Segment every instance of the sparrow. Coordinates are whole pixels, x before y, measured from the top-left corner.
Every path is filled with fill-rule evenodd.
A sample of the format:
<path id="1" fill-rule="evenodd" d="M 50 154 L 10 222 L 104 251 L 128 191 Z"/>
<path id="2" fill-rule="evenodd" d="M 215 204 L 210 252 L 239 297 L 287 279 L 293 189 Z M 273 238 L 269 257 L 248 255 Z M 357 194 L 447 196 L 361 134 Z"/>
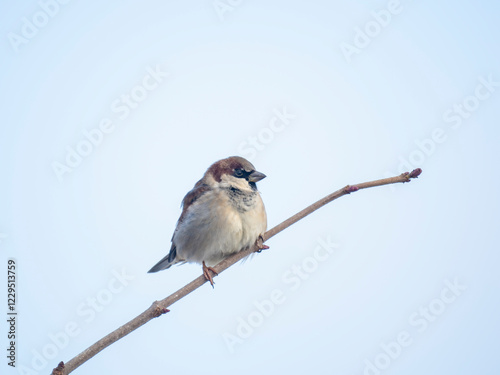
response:
<path id="1" fill-rule="evenodd" d="M 192 190 L 187 193 L 182 202 L 182 211 L 171 240 L 172 244 L 169 253 L 147 272 L 152 273 L 170 268 L 173 264 L 190 262 L 202 264 L 203 274 L 213 287 L 214 283 L 210 270 L 215 276 L 217 273 L 212 267 L 232 254 L 249 247 L 257 242 L 260 250 L 269 248 L 262 241 L 262 235 L 267 227 L 267 217 L 264 205 L 255 183 L 267 177 L 263 173 L 256 171 L 254 166 L 246 159 L 237 156 L 233 156 L 218 161 L 211 165 L 205 173 L 202 179 L 197 182 Z"/>

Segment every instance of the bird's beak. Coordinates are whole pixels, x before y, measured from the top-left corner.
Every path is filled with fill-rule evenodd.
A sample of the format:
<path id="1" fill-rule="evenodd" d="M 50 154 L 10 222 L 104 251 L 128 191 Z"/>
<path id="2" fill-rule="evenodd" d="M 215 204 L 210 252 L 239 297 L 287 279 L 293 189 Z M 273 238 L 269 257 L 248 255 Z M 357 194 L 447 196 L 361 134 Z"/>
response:
<path id="1" fill-rule="evenodd" d="M 265 178 L 266 176 L 266 175 L 262 173 L 257 171 L 253 171 L 248 177 L 248 181 L 251 182 L 257 182 Z"/>

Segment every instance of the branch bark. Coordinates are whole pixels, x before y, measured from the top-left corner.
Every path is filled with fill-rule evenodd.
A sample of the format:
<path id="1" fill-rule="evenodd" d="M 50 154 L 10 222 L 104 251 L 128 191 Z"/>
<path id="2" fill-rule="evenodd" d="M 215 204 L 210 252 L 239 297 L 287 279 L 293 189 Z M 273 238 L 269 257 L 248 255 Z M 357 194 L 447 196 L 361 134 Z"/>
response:
<path id="1" fill-rule="evenodd" d="M 159 301 L 155 301 L 147 310 L 101 339 L 66 363 L 60 362 L 57 367 L 53 369 L 52 375 L 67 375 L 107 347 L 148 322 L 154 318 L 158 317 L 168 312 L 168 307 L 189 294 L 207 282 L 203 274 L 171 295 Z M 309 206 L 278 225 L 274 227 L 262 235 L 262 242 L 264 242 L 318 209 L 334 200 L 346 195 L 357 191 L 363 189 L 397 183 L 409 182 L 412 178 L 417 178 L 423 171 L 419 168 L 411 172 L 406 172 L 398 176 L 352 185 L 348 185 L 332 193 Z M 256 243 L 254 246 L 234 254 L 217 264 L 214 268 L 218 274 L 252 253 L 259 251 Z"/>

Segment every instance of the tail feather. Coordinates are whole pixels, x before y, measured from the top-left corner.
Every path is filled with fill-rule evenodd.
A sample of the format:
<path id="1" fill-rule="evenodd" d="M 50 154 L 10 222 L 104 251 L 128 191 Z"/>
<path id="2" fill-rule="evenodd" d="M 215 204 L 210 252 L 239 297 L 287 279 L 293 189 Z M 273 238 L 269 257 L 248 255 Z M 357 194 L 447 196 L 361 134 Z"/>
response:
<path id="1" fill-rule="evenodd" d="M 173 264 L 177 263 L 181 260 L 176 260 L 177 251 L 176 253 L 176 248 L 173 244 L 172 247 L 168 255 L 163 258 L 147 272 L 149 273 L 153 273 L 170 268 Z"/>

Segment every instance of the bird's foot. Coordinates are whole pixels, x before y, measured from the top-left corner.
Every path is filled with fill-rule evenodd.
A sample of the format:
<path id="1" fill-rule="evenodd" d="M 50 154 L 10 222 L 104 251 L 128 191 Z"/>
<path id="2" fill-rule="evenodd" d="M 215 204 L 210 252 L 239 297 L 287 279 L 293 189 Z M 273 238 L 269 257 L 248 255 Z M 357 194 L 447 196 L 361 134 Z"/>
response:
<path id="1" fill-rule="evenodd" d="M 213 278 L 210 272 L 210 271 L 213 272 L 214 276 L 216 276 L 219 274 L 211 267 L 206 266 L 205 261 L 204 260 L 202 263 L 203 274 L 206 279 L 207 280 L 209 281 L 213 289 L 214 287 L 214 283 Z"/>
<path id="2" fill-rule="evenodd" d="M 263 251 L 261 250 L 266 250 L 270 248 L 269 246 L 265 245 L 264 244 L 264 240 L 262 236 L 263 235 L 259 235 L 259 236 L 256 241 L 256 246 L 257 244 L 258 249 L 259 250 L 255 251 L 259 253 Z"/>

